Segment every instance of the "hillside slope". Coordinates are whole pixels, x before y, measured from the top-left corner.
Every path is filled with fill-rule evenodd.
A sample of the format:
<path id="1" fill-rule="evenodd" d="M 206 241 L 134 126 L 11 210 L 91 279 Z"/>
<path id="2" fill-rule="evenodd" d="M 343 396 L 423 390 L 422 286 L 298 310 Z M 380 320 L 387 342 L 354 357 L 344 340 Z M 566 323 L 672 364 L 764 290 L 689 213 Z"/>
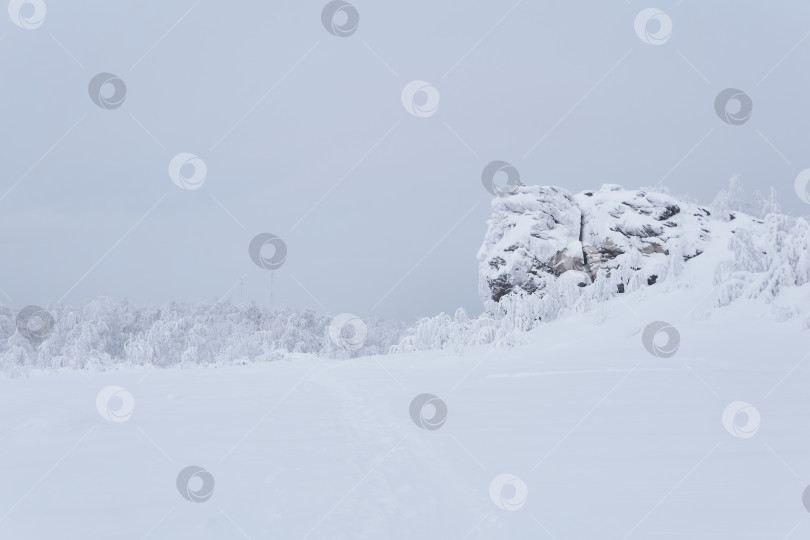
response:
<path id="1" fill-rule="evenodd" d="M 432 351 L 341 360 L 295 354 L 294 361 L 192 369 L 133 367 L 96 373 L 64 372 L 30 378 L 0 379 L 3 485 L 0 489 L 0 537 L 119 538 L 569 538 L 642 539 L 707 538 L 745 540 L 806 537 L 810 524 L 801 497 L 810 480 L 806 457 L 810 451 L 810 366 L 807 360 L 807 335 L 802 319 L 776 320 L 782 300 L 740 300 L 720 309 L 711 260 L 700 256 L 677 279 L 605 300 L 596 311 L 565 316 L 522 335 L 511 347 L 471 346 L 462 352 Z M 179 473 L 191 464 L 205 469 L 214 483 L 210 499 L 197 503 L 184 499 L 177 487 Z M 666 332 L 645 345 L 645 330 L 653 321 L 665 321 L 678 331 L 677 342 L 666 343 Z M 808 287 L 790 290 L 791 305 L 808 307 Z M 425 393 L 434 395 L 412 417 L 415 399 Z M 198 477 L 192 492 L 205 486 Z"/>

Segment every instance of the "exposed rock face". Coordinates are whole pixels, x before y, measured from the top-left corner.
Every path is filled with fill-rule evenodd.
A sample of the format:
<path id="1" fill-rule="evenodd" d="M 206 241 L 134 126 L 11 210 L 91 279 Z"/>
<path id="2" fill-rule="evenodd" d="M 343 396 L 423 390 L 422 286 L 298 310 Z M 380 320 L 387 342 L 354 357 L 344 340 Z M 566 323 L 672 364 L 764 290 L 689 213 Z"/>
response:
<path id="1" fill-rule="evenodd" d="M 582 246 L 579 240 L 581 213 L 573 195 L 558 187 L 520 186 L 514 194 L 492 199 L 493 217 L 488 222 L 488 231 L 478 255 L 480 263 L 479 291 L 497 302 L 506 294 L 522 291 L 532 293 L 542 290 L 550 276 L 556 277 L 569 270 L 582 271 L 584 267 Z"/>
<path id="2" fill-rule="evenodd" d="M 482 296 L 497 301 L 509 293 L 542 294 L 556 279 L 571 280 L 584 289 L 600 280 L 608 280 L 616 294 L 642 286 L 652 285 L 666 275 L 671 256 L 688 260 L 700 254 L 709 238 L 708 210 L 679 200 L 667 194 L 624 189 L 616 185 L 603 185 L 599 191 L 586 191 L 574 196 L 560 187 L 520 186 L 514 194 L 495 198 L 492 203 L 493 213 L 484 242 L 479 252 L 479 289 Z"/>

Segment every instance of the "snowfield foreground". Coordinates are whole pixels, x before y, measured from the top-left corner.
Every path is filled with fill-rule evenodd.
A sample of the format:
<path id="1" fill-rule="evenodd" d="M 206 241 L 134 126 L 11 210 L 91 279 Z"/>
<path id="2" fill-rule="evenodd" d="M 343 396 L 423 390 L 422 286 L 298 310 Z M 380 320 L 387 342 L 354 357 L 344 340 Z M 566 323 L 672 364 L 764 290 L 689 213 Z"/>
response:
<path id="1" fill-rule="evenodd" d="M 342 335 L 346 314 L 337 317 L 225 304 L 139 308 L 102 299 L 80 307 L 54 306 L 40 330 L 29 328 L 25 313 L 45 311 L 32 305 L 15 316 L 9 308 L 0 309 L 0 431 L 0 538 L 195 538 L 380 538 L 719 539 L 810 538 L 810 315 L 810 224 L 775 212 L 771 200 L 760 218 L 735 210 L 735 190 L 717 199 L 711 210 L 661 194 L 608 187 L 574 196 L 557 188 L 520 187 L 493 202 L 494 213 L 479 258 L 486 311 L 473 319 L 462 312 L 422 319 L 410 328 L 382 321 L 356 322 L 362 334 Z"/>
<path id="2" fill-rule="evenodd" d="M 741 301 L 716 310 L 717 289 L 697 258 L 693 275 L 607 300 L 596 312 L 566 316 L 521 335 L 513 347 L 471 346 L 462 352 L 430 351 L 342 360 L 299 355 L 280 361 L 240 366 L 181 368 L 124 367 L 109 371 L 64 371 L 27 378 L 0 379 L 1 449 L 0 538 L 334 538 L 763 539 L 808 538 L 810 518 L 802 496 L 810 481 L 810 371 L 806 325 L 799 316 L 780 321 L 769 315 L 779 302 Z M 668 342 L 664 331 L 646 348 L 642 331 L 653 321 L 665 321 L 677 330 L 679 340 Z M 806 286 L 784 294 L 806 308 Z"/>

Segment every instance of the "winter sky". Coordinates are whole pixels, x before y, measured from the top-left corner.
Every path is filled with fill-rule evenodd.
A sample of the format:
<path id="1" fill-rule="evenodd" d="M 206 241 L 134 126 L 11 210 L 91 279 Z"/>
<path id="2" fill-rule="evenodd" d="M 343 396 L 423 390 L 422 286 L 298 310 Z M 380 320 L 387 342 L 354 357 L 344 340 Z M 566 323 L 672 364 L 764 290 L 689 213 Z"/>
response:
<path id="1" fill-rule="evenodd" d="M 403 319 L 463 308 L 478 313 L 476 254 L 485 232 L 491 196 L 481 184 L 481 169 L 495 159 L 515 165 L 524 183 L 562 186 L 574 192 L 612 182 L 631 188 L 661 184 L 707 204 L 736 172 L 747 190 L 775 188 L 787 213 L 808 212 L 793 190 L 795 175 L 810 166 L 805 129 L 810 121 L 810 40 L 807 32 L 808 2 L 663 1 L 652 6 L 632 0 L 590 1 L 352 2 L 360 18 L 358 29 L 346 38 L 329 34 L 321 19 L 326 0 L 225 3 L 208 0 L 163 2 L 51 1 L 40 26 L 23 30 L 8 17 L 0 19 L 3 130 L 0 223 L 2 301 L 16 307 L 60 301 L 72 304 L 104 294 L 139 304 L 230 299 L 241 299 L 269 302 L 270 271 L 257 267 L 248 254 L 249 242 L 259 233 L 273 233 L 285 241 L 288 257 L 274 273 L 274 304 Z M 752 116 L 739 126 L 723 122 L 715 111 L 715 97 L 726 88 L 740 88 L 753 102 Z M 178 188 L 169 176 L 169 161 L 182 151 L 197 155 L 208 169 L 203 183 L 193 190 Z M 108 110 L 93 103 L 87 85 L 100 72 L 111 72 L 127 84 L 123 105 Z M 428 82 L 440 98 L 438 107 L 418 117 L 403 107 L 402 90 L 414 79 Z M 633 29 L 638 12 L 650 6 L 662 10 L 672 23 L 671 33 L 654 45 L 659 23 L 650 21 L 648 44 Z M 22 15 L 30 20 L 37 8 L 29 3 Z"/>

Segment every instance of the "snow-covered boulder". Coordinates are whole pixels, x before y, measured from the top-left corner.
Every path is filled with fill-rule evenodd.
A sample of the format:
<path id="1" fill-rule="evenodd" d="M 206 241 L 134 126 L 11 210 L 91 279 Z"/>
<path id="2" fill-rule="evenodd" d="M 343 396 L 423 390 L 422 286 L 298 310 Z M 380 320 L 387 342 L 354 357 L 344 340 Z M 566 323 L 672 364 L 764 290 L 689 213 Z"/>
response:
<path id="1" fill-rule="evenodd" d="M 574 283 L 582 289 L 605 279 L 611 285 L 607 289 L 619 293 L 655 283 L 666 275 L 673 257 L 686 261 L 702 253 L 710 237 L 709 210 L 677 199 L 665 193 L 623 189 L 618 185 L 607 184 L 597 191 L 590 190 L 574 195 L 559 187 L 519 186 L 513 194 L 495 198 L 492 203 L 493 213 L 484 242 L 479 251 L 479 291 L 483 297 L 497 302 L 510 293 L 543 295 L 553 284 Z"/>
<path id="2" fill-rule="evenodd" d="M 584 271 L 583 251 L 579 239 L 581 213 L 572 195 L 564 189 L 556 187 L 518 186 L 516 192 L 510 195 L 492 199 L 493 214 L 486 237 L 478 255 L 481 266 L 481 280 L 479 285 L 482 292 L 496 301 L 508 293 L 520 291 L 530 293 L 543 290 L 551 277 L 555 278 L 569 270 Z"/>
<path id="3" fill-rule="evenodd" d="M 639 190 L 624 190 L 619 185 L 603 185 L 599 191 L 585 191 L 575 197 L 583 216 L 581 237 L 586 261 L 586 268 L 592 279 L 596 279 L 600 270 L 605 270 L 605 277 L 611 277 L 614 270 L 630 270 L 629 277 L 652 285 L 665 273 L 670 265 L 670 257 L 677 257 L 686 261 L 702 253 L 710 239 L 709 210 L 677 199 L 669 194 Z M 616 285 L 629 284 L 621 281 Z"/>

